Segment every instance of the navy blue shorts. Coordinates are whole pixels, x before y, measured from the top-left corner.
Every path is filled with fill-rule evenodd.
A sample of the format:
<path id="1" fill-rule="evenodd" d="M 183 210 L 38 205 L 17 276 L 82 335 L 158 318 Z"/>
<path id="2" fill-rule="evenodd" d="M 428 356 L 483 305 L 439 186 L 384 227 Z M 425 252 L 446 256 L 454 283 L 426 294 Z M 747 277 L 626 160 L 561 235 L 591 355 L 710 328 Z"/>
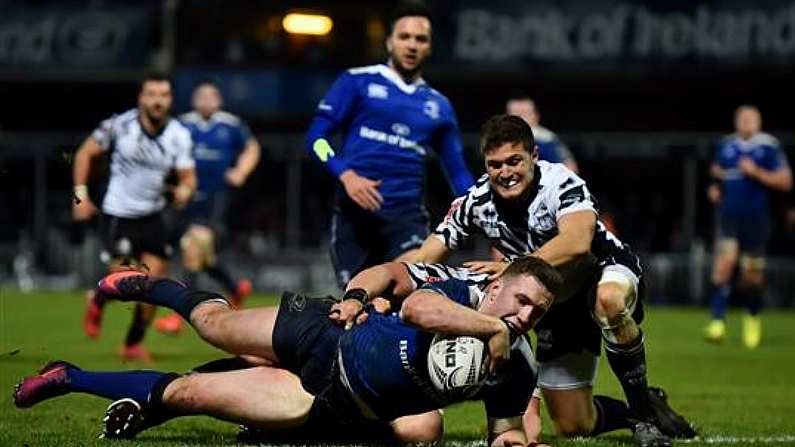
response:
<path id="1" fill-rule="evenodd" d="M 420 247 L 429 233 L 429 226 L 428 216 L 424 209 L 408 211 L 392 219 L 383 218 L 360 208 L 349 200 L 338 200 L 332 218 L 330 252 L 332 262 L 339 287 L 343 290 L 350 279 L 362 270 L 368 267 L 391 261 L 408 251 Z"/>
<path id="2" fill-rule="evenodd" d="M 337 348 L 344 329 L 328 318 L 331 307 L 336 301 L 332 297 L 314 298 L 286 291 L 282 296 L 273 332 L 273 347 L 282 367 L 299 376 L 304 389 L 315 397 L 308 421 L 301 431 L 303 436 L 327 441 L 353 439 L 372 437 L 385 440 L 393 434 L 387 421 L 374 421 L 365 419 L 342 382 L 337 362 Z"/>
<path id="3" fill-rule="evenodd" d="M 718 212 L 717 217 L 717 223 L 716 236 L 718 240 L 723 239 L 734 239 L 738 242 L 740 251 L 751 256 L 764 256 L 771 231 L 770 217 L 766 214 L 743 215 L 737 216 Z"/>
<path id="4" fill-rule="evenodd" d="M 130 258 L 140 261 L 141 255 L 147 253 L 166 259 L 170 257 L 172 250 L 165 227 L 162 213 L 158 212 L 153 214 L 137 218 L 125 218 L 102 214 L 100 218 L 100 231 L 104 247 L 102 254 L 103 261 L 107 262 L 113 259 Z"/>

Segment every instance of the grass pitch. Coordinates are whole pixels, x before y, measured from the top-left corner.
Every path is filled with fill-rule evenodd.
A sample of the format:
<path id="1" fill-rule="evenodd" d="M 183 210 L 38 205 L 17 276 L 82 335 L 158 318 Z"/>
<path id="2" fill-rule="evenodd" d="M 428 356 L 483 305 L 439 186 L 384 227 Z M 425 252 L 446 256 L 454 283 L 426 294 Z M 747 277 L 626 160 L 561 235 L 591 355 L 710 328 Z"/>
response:
<path id="1" fill-rule="evenodd" d="M 704 343 L 701 334 L 702 325 L 707 321 L 704 309 L 649 308 L 645 329 L 651 383 L 663 386 L 669 393 L 673 406 L 698 425 L 702 437 L 686 445 L 795 445 L 795 313 L 775 311 L 764 314 L 764 335 L 762 345 L 752 352 L 741 347 L 738 314 L 731 314 L 729 320 L 730 336 L 721 346 Z M 103 399 L 77 394 L 55 399 L 26 410 L 15 409 L 11 396 L 12 387 L 21 376 L 31 374 L 50 359 L 66 359 L 91 370 L 149 369 L 148 365 L 122 364 L 116 356 L 130 318 L 131 304 L 113 303 L 107 308 L 102 336 L 94 342 L 85 338 L 80 325 L 85 300 L 80 293 L 41 293 L 25 295 L 9 290 L 0 290 L 0 397 L 0 446 L 108 446 L 112 442 L 97 439 L 102 415 L 108 402 Z M 114 441 L 117 446 L 197 446 L 234 445 L 237 426 L 204 417 L 179 419 L 143 433 L 135 441 Z M 188 329 L 180 337 L 166 337 L 151 330 L 146 341 L 158 362 L 150 368 L 168 371 L 184 371 L 197 364 L 220 357 L 222 353 L 206 345 Z M 485 426 L 481 404 L 467 403 L 449 408 L 445 413 L 448 444 L 459 446 L 483 445 Z M 631 445 L 630 432 L 620 431 L 589 439 L 571 440 L 551 436 L 551 423 L 546 418 L 544 440 L 558 446 L 610 446 Z M 596 393 L 622 397 L 619 385 L 609 370 L 606 361 L 601 361 Z M 254 306 L 273 302 L 273 298 L 259 297 L 247 303 Z"/>

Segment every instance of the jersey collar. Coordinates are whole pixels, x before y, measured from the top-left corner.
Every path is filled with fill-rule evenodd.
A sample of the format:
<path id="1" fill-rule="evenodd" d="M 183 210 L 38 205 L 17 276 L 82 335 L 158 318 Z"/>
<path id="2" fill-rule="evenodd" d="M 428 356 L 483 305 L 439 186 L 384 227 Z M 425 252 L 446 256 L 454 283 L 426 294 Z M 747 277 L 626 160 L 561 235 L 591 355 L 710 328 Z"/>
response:
<path id="1" fill-rule="evenodd" d="M 384 77 L 391 82 L 402 91 L 408 94 L 413 94 L 417 89 L 419 87 L 426 84 L 423 78 L 420 77 L 410 84 L 405 82 L 402 77 L 398 74 L 386 64 L 379 64 L 377 67 L 377 71 Z"/>

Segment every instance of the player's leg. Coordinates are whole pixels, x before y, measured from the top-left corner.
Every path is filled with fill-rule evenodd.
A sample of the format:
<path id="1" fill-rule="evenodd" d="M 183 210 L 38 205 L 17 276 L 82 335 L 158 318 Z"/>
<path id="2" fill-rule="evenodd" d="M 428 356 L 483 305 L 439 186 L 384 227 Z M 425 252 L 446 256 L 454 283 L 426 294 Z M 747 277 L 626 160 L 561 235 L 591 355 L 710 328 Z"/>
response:
<path id="1" fill-rule="evenodd" d="M 443 415 L 441 410 L 435 410 L 421 414 L 405 416 L 396 419 L 390 422 L 392 429 L 397 440 L 403 443 L 413 443 L 436 442 L 442 439 L 444 431 L 444 424 Z"/>
<path id="2" fill-rule="evenodd" d="M 742 334 L 743 344 L 750 349 L 754 349 L 760 344 L 762 335 L 761 320 L 759 316 L 763 306 L 763 297 L 765 282 L 764 272 L 766 264 L 765 255 L 766 248 L 770 233 L 770 223 L 768 215 L 760 215 L 747 218 L 741 228 L 739 243 L 742 254 L 740 261 L 740 276 L 739 285 L 746 299 L 747 312 L 743 317 L 742 326 L 743 330 Z"/>
<path id="3" fill-rule="evenodd" d="M 147 329 L 151 324 L 156 314 L 157 309 L 154 305 L 147 303 L 137 303 L 134 310 L 132 320 L 119 355 L 124 361 L 139 360 L 146 362 L 152 362 L 152 356 L 142 344 Z M 145 252 L 140 254 L 140 262 L 147 268 L 149 273 L 153 276 L 164 276 L 168 274 L 168 261 L 160 255 Z"/>
<path id="4" fill-rule="evenodd" d="M 409 262 L 417 256 L 415 256 L 424 241 L 429 234 L 428 220 L 427 213 L 423 210 L 419 210 L 402 216 L 400 220 L 386 222 L 382 225 L 380 230 L 385 252 L 383 262 L 393 261 L 400 262 Z"/>
<path id="5" fill-rule="evenodd" d="M 369 217 L 360 212 L 354 211 L 344 211 L 336 207 L 332 216 L 331 231 L 331 239 L 329 247 L 330 255 L 338 286 L 343 290 L 352 277 L 366 266 L 370 252 L 370 245 L 366 243 L 366 239 L 375 229 L 367 228 L 369 224 L 363 220 L 370 221 Z"/>
<path id="6" fill-rule="evenodd" d="M 731 293 L 731 279 L 738 260 L 739 252 L 738 235 L 739 229 L 737 220 L 722 216 L 719 212 L 716 216 L 717 221 L 711 280 L 712 288 L 710 298 L 711 320 L 704 329 L 704 336 L 708 341 L 717 343 L 722 341 L 726 333 L 725 317 L 728 303 L 728 299 Z"/>

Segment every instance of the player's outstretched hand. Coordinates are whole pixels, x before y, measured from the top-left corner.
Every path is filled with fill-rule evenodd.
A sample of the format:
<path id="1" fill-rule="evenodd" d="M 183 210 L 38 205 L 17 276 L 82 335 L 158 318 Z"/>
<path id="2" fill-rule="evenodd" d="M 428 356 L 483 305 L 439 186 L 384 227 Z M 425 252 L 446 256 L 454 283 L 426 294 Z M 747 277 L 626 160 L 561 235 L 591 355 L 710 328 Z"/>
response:
<path id="1" fill-rule="evenodd" d="M 474 272 L 490 274 L 488 280 L 493 280 L 499 277 L 507 267 L 509 265 L 507 262 L 499 261 L 469 261 L 463 263 L 464 267 Z"/>
<path id="2" fill-rule="evenodd" d="M 378 211 L 383 203 L 383 198 L 378 189 L 381 183 L 381 180 L 375 181 L 359 175 L 351 169 L 342 173 L 339 178 L 343 185 L 347 194 L 357 205 L 366 210 L 371 211 Z"/>
<path id="3" fill-rule="evenodd" d="M 93 203 L 88 197 L 84 197 L 78 201 L 73 202 L 72 211 L 73 220 L 78 221 L 86 221 L 92 218 L 97 212 L 97 207 Z"/>

